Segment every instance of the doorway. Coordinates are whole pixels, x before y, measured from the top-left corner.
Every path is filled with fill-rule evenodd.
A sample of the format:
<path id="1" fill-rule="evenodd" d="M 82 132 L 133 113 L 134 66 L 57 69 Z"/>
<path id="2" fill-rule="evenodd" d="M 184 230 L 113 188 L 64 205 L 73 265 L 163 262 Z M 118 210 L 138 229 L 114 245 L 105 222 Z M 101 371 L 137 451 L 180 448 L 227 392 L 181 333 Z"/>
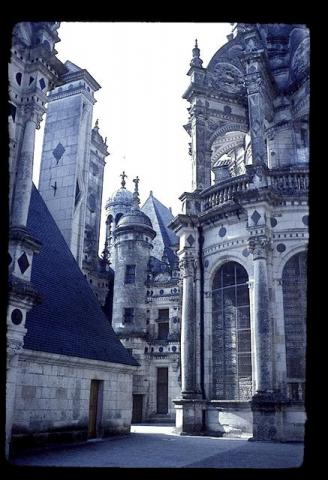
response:
<path id="1" fill-rule="evenodd" d="M 133 400 L 132 419 L 132 423 L 139 423 L 142 421 L 143 401 L 143 395 L 141 394 L 133 394 Z"/>
<path id="2" fill-rule="evenodd" d="M 168 414 L 168 367 L 161 367 L 157 369 L 157 414 Z"/>
<path id="3" fill-rule="evenodd" d="M 99 434 L 100 423 L 102 411 L 102 401 L 103 385 L 103 381 L 97 380 L 91 380 L 90 390 L 89 413 L 88 438 L 96 438 Z"/>

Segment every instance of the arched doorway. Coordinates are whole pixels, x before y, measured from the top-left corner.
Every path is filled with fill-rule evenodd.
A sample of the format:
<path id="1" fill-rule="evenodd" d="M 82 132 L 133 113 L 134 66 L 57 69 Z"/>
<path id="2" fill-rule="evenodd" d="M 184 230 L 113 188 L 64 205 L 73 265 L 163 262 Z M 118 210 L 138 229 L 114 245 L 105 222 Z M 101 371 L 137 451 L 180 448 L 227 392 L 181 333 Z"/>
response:
<path id="1" fill-rule="evenodd" d="M 252 395 L 251 335 L 250 324 L 250 314 L 248 280 L 248 275 L 244 267 L 236 262 L 232 261 L 224 264 L 216 273 L 213 280 L 212 291 L 212 336 L 213 342 L 212 346 L 213 356 L 213 397 L 221 400 L 249 400 Z"/>
<path id="2" fill-rule="evenodd" d="M 306 252 L 302 252 L 295 255 L 289 259 L 284 267 L 282 275 L 285 336 L 286 352 L 287 374 L 287 385 L 289 398 L 296 400 L 304 400 L 304 395 L 306 339 L 306 321 L 307 301 L 306 297 L 307 287 L 307 256 Z"/>

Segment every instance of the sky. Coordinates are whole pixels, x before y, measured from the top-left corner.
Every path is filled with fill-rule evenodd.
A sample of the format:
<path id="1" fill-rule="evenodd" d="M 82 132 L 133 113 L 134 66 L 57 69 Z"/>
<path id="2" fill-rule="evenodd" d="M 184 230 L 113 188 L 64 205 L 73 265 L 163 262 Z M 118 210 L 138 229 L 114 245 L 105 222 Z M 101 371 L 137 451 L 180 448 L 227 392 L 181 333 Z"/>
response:
<path id="1" fill-rule="evenodd" d="M 140 179 L 139 187 L 141 204 L 145 202 L 151 190 L 156 198 L 165 205 L 172 208 L 172 214 L 177 215 L 180 211 L 179 196 L 185 191 L 191 191 L 191 158 L 188 153 L 190 138 L 183 126 L 188 120 L 188 102 L 181 97 L 191 81 L 187 75 L 194 45 L 197 37 L 204 68 L 219 48 L 227 42 L 227 36 L 233 30 L 230 23 L 101 22 L 62 22 L 58 31 L 61 41 L 55 45 L 61 62 L 69 60 L 90 73 L 102 87 L 95 95 L 97 102 L 94 106 L 93 123 L 99 118 L 99 133 L 106 138 L 110 155 L 106 159 L 103 191 L 100 251 L 103 247 L 105 222 L 105 202 L 120 186 L 120 174 L 124 170 L 127 175 L 127 188 L 133 191 L 134 185 L 132 181 L 137 175 Z M 38 185 L 44 125 L 44 120 L 41 128 L 37 133 L 33 175 L 34 183 Z"/>

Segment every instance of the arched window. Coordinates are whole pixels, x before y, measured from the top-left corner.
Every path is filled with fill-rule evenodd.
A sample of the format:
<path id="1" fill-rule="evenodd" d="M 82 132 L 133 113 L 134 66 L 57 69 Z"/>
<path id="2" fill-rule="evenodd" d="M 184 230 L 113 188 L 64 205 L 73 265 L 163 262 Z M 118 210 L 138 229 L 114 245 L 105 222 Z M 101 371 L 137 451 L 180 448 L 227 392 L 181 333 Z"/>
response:
<path id="1" fill-rule="evenodd" d="M 286 350 L 287 372 L 288 396 L 295 400 L 302 400 L 304 396 L 305 366 L 306 330 L 306 316 L 307 304 L 306 300 L 307 284 L 307 257 L 306 252 L 302 252 L 295 255 L 289 259 L 284 267 L 282 276 L 285 334 Z"/>
<path id="2" fill-rule="evenodd" d="M 251 337 L 250 324 L 250 315 L 248 281 L 248 275 L 245 269 L 239 264 L 235 262 L 227 262 L 217 271 L 213 281 L 212 292 L 212 310 L 213 320 L 212 324 L 213 352 L 213 397 L 218 399 L 231 400 L 249 400 L 252 395 Z"/>
<path id="3" fill-rule="evenodd" d="M 115 224 L 117 225 L 120 219 L 123 215 L 123 213 L 118 213 L 115 218 Z"/>

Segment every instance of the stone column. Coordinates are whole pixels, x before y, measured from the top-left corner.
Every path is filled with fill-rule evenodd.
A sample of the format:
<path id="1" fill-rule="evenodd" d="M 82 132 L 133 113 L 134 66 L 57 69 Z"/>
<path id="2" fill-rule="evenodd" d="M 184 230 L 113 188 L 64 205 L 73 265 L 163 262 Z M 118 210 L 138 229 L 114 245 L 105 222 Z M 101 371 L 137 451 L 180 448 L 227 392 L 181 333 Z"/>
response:
<path id="1" fill-rule="evenodd" d="M 193 398 L 196 390 L 196 377 L 195 338 L 195 312 L 194 289 L 195 261 L 194 257 L 185 255 L 183 259 L 180 263 L 180 267 L 182 272 L 183 282 L 182 314 L 181 327 L 181 370 L 182 392 L 182 398 Z"/>
<path id="2" fill-rule="evenodd" d="M 253 255 L 254 275 L 254 306 L 253 311 L 254 317 L 253 321 L 255 346 L 255 383 L 256 393 L 252 396 L 251 406 L 253 414 L 253 436 L 252 440 L 265 441 L 280 440 L 284 440 L 283 421 L 283 407 L 284 399 L 280 392 L 274 391 L 273 382 L 273 350 L 272 346 L 273 342 L 273 333 L 270 314 L 267 261 L 267 254 L 270 247 L 270 242 L 268 238 L 264 236 L 252 237 L 249 240 L 249 247 Z"/>
<path id="3" fill-rule="evenodd" d="M 269 313 L 269 296 L 268 283 L 267 260 L 267 250 L 269 243 L 267 237 L 258 237 L 249 239 L 249 246 L 253 255 L 254 275 L 254 334 L 256 347 L 255 364 L 255 369 L 256 379 L 255 383 L 257 392 L 271 392 L 273 387 L 272 378 L 272 330 L 271 321 Z"/>
<path id="4" fill-rule="evenodd" d="M 32 186 L 33 164 L 35 137 L 35 132 L 40 120 L 38 113 L 34 108 L 35 107 L 29 105 L 26 109 L 27 120 L 26 120 L 20 154 L 19 153 L 17 164 L 11 216 L 11 225 L 26 226 L 30 201 Z"/>
<path id="5" fill-rule="evenodd" d="M 182 272 L 183 288 L 182 310 L 181 331 L 181 362 L 182 398 L 173 400 L 176 410 L 176 431 L 181 434 L 187 434 L 196 435 L 203 431 L 205 424 L 205 413 L 207 402 L 202 397 L 197 380 L 197 371 L 199 368 L 198 362 L 200 361 L 196 345 L 198 318 L 197 318 L 195 286 L 196 264 L 194 256 L 189 252 L 185 253 L 180 263 L 180 267 Z"/>

